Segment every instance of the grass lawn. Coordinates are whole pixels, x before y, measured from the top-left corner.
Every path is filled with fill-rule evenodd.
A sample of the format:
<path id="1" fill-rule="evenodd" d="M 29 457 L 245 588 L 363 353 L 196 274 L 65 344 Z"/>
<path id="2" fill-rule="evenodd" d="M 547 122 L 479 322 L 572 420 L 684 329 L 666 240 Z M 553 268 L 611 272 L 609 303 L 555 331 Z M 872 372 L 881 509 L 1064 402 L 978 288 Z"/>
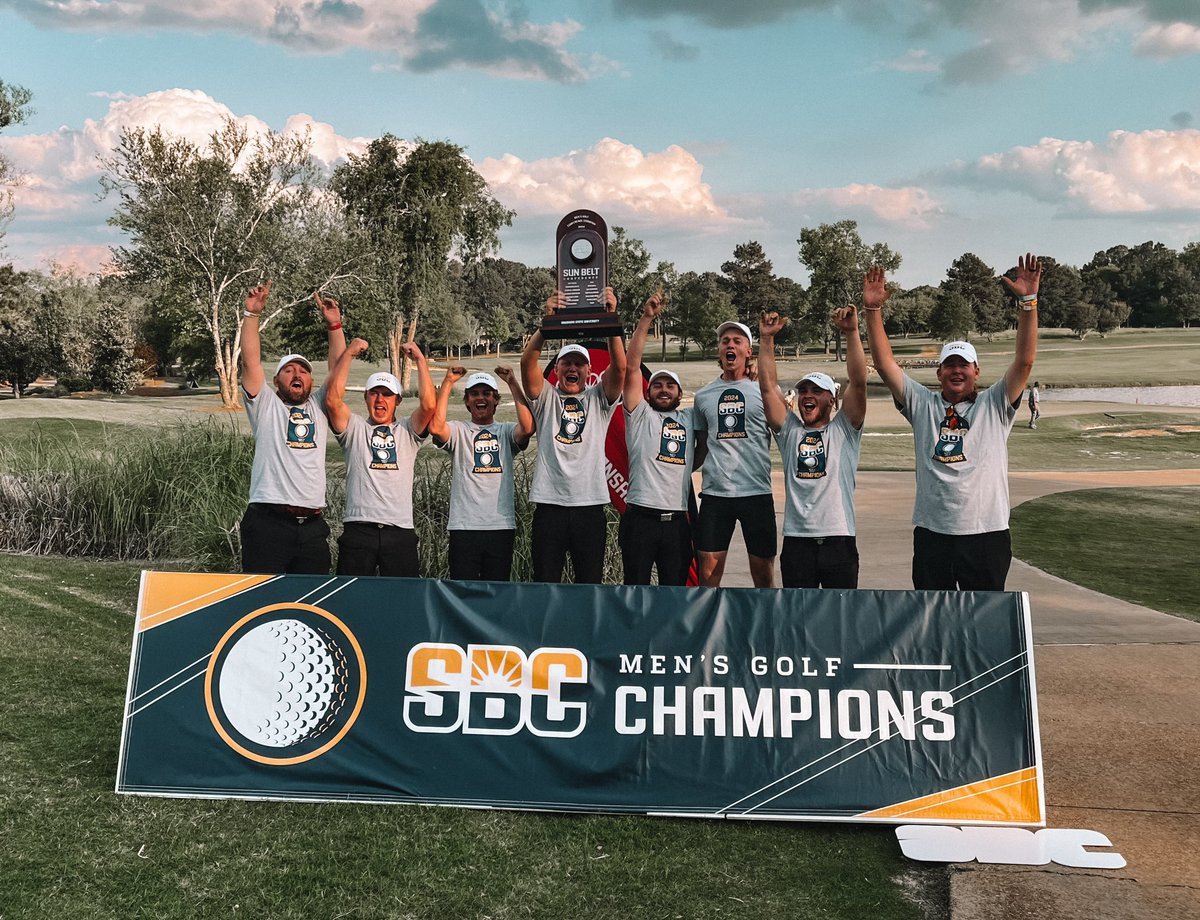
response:
<path id="1" fill-rule="evenodd" d="M 0 556 L 0 672 L 6 676 L 0 723 L 0 917 L 221 917 L 568 918 L 913 918 L 945 915 L 944 870 L 919 868 L 901 858 L 891 829 L 598 816 L 572 817 L 425 807 L 296 804 L 127 797 L 113 793 L 138 573 L 133 565 L 88 563 L 65 559 Z M 914 888 L 933 904 L 929 915 L 903 895 Z"/>
<path id="2" fill-rule="evenodd" d="M 1012 510 L 1011 525 L 1014 554 L 1019 558 L 1064 579 L 1125 600 L 1200 621 L 1200 570 L 1193 561 L 1200 543 L 1200 487 L 1084 490 L 1055 494 L 1021 504 Z"/>

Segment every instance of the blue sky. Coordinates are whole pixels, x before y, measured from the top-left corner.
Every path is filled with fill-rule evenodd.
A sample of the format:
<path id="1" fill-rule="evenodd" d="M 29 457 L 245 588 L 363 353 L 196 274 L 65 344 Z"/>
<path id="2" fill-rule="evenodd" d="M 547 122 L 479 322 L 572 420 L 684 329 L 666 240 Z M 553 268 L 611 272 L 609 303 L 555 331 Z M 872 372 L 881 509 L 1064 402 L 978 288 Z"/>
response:
<path id="1" fill-rule="evenodd" d="M 447 139 L 463 145 L 500 199 L 518 212 L 501 254 L 533 264 L 549 264 L 555 223 L 570 208 L 590 206 L 647 243 L 653 255 L 684 269 L 717 269 L 740 241 L 761 241 L 779 273 L 805 280 L 795 241 L 803 227 L 853 217 L 867 242 L 885 241 L 905 258 L 896 278 L 905 286 L 938 282 L 952 259 L 971 250 L 1002 271 L 1028 248 L 1079 265 L 1101 248 L 1155 239 L 1177 248 L 1200 236 L 1200 9 L 1194 0 L 839 0 L 606 0 L 510 4 L 462 0 L 193 0 L 186 6 L 154 0 L 0 0 L 0 79 L 32 89 L 36 114 L 0 136 L 0 151 L 26 173 L 3 255 L 28 268 L 56 260 L 95 270 L 117 236 L 103 224 L 111 205 L 98 199 L 98 162 L 125 126 L 153 124 L 200 139 L 227 113 L 260 130 L 311 130 L 316 155 L 331 166 L 386 130 L 404 138 Z"/>

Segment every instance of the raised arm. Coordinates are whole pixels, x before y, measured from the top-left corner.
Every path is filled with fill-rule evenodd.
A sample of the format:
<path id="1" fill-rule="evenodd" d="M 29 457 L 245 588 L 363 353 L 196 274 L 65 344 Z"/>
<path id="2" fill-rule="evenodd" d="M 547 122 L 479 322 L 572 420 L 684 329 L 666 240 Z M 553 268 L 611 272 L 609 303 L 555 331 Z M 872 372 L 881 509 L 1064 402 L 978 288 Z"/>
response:
<path id="1" fill-rule="evenodd" d="M 665 298 L 660 287 L 644 304 L 642 314 L 635 327 L 629 345 L 623 385 L 623 404 L 626 411 L 633 411 L 643 398 L 643 380 L 641 368 L 644 351 L 650 328 L 665 304 Z"/>
<path id="2" fill-rule="evenodd" d="M 609 344 L 610 363 L 601 376 L 601 383 L 605 396 L 611 404 L 621 397 L 623 389 L 627 364 L 623 336 L 619 334 L 609 338 Z M 615 313 L 617 309 L 617 299 L 611 287 L 605 287 L 605 301 L 609 311 Z"/>
<path id="3" fill-rule="evenodd" d="M 506 365 L 500 365 L 495 368 L 495 374 L 507 384 L 514 403 L 517 415 L 517 427 L 514 432 L 514 442 L 522 447 L 527 445 L 535 429 L 535 421 L 518 379 L 512 368 Z"/>
<path id="4" fill-rule="evenodd" d="M 762 314 L 759 321 L 760 340 L 757 379 L 760 388 L 766 420 L 771 429 L 777 432 L 783 427 L 788 411 L 778 387 L 777 370 L 774 351 L 774 337 L 786 326 L 787 320 L 776 312 L 770 311 Z"/>
<path id="5" fill-rule="evenodd" d="M 868 340 L 874 366 L 898 404 L 904 400 L 905 378 L 904 372 L 894 358 L 883 324 L 882 307 L 890 295 L 885 282 L 884 271 L 880 266 L 872 266 L 864 277 L 863 294 Z"/>
<path id="6" fill-rule="evenodd" d="M 418 376 L 418 405 L 410 417 L 411 427 L 414 434 L 423 437 L 435 410 L 437 397 L 427 362 L 419 347 L 414 342 L 408 342 L 400 346 L 408 360 L 416 365 Z"/>
<path id="7" fill-rule="evenodd" d="M 1038 302 L 1037 298 L 1042 270 L 1039 258 L 1028 252 L 1024 257 L 1018 259 L 1018 272 L 1015 281 L 1002 274 L 1001 278 L 1018 301 L 1018 324 L 1014 359 L 1004 376 L 1009 404 L 1015 403 L 1021 398 L 1032 369 L 1036 355 L 1038 326 L 1037 313 Z"/>
<path id="8" fill-rule="evenodd" d="M 252 289 L 245 300 L 241 323 L 241 386 L 251 399 L 256 398 L 265 382 L 265 375 L 261 361 L 261 343 L 259 331 L 259 321 L 268 298 L 272 282 L 269 281 Z"/>
<path id="9" fill-rule="evenodd" d="M 449 401 L 455 383 L 465 375 L 466 369 L 458 364 L 448 368 L 442 383 L 438 390 L 433 414 L 429 421 L 428 432 L 439 446 L 449 442 L 450 432 L 447 419 Z"/>
<path id="10" fill-rule="evenodd" d="M 529 399 L 536 400 L 540 395 L 545 382 L 540 366 L 541 351 L 545 341 L 540 327 L 531 336 L 522 353 L 520 365 L 523 385 Z M 566 296 L 562 291 L 556 291 L 550 295 L 545 304 L 544 315 L 549 316 L 557 309 L 566 305 Z"/>
<path id="11" fill-rule="evenodd" d="M 356 338 L 342 352 L 331 370 L 325 388 L 324 401 L 325 411 L 331 428 L 337 435 L 345 431 L 350 421 L 351 411 L 344 401 L 345 390 L 351 364 L 354 358 L 366 352 L 369 346 L 366 340 Z"/>
<path id="12" fill-rule="evenodd" d="M 341 317 L 340 304 L 336 299 L 324 297 L 319 292 L 314 292 L 314 299 L 320 310 L 326 326 L 328 343 L 327 370 L 331 373 L 336 363 L 346 348 L 346 342 Z"/>
<path id="13" fill-rule="evenodd" d="M 867 391 L 867 368 L 865 354 L 860 335 L 857 311 L 852 305 L 835 311 L 834 322 L 842 331 L 846 340 L 848 384 L 842 400 L 841 410 L 855 429 L 861 428 L 865 418 Z"/>

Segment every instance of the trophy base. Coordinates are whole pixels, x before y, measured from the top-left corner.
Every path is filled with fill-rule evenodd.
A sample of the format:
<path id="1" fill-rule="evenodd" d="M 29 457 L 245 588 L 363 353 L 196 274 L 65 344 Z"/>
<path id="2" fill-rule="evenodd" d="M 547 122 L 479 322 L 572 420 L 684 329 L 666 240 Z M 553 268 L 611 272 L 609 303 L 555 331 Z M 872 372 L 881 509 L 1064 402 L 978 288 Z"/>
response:
<path id="1" fill-rule="evenodd" d="M 613 311 L 594 311 L 578 309 L 564 309 L 544 318 L 541 327 L 543 338 L 551 339 L 606 338 L 623 335 L 624 331 L 620 317 Z"/>

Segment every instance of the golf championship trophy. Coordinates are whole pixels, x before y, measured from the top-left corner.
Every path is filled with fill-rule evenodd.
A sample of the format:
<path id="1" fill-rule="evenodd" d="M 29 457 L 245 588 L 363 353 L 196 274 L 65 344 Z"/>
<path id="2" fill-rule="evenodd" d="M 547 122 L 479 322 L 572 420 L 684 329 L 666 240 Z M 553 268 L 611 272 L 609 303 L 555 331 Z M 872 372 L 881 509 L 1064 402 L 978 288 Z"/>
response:
<path id="1" fill-rule="evenodd" d="M 566 296 L 566 304 L 544 319 L 542 325 L 543 337 L 549 339 L 604 338 L 621 335 L 623 328 L 617 313 L 608 310 L 603 296 L 607 283 L 607 226 L 601 215 L 589 210 L 577 210 L 568 214 L 560 221 L 556 233 L 557 289 Z"/>

